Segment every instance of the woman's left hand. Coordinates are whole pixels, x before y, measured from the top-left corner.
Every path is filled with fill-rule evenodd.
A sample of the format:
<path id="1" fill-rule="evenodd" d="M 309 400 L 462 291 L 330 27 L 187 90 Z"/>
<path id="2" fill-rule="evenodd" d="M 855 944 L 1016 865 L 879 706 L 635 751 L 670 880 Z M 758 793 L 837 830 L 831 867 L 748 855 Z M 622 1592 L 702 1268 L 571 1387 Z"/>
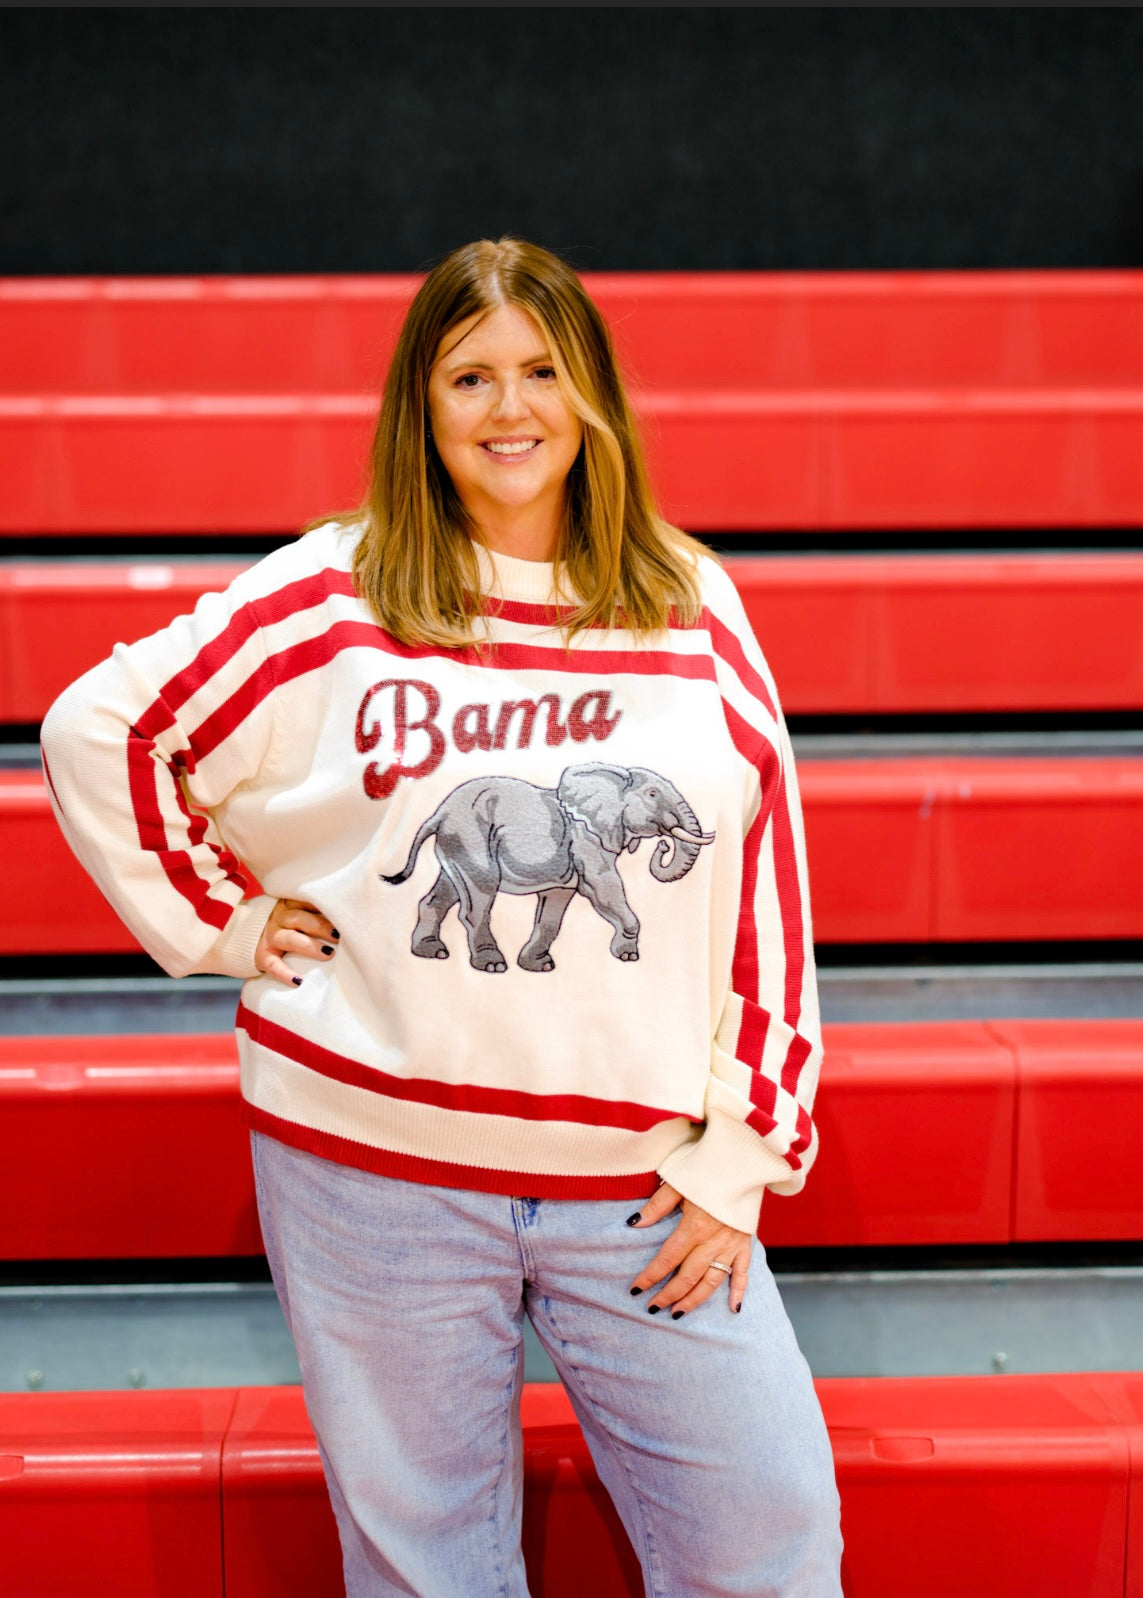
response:
<path id="1" fill-rule="evenodd" d="M 730 1309 L 739 1312 L 746 1291 L 751 1253 L 751 1236 L 723 1224 L 664 1182 L 628 1223 L 634 1227 L 650 1226 L 672 1212 L 681 1204 L 682 1216 L 678 1226 L 631 1285 L 633 1296 L 670 1277 L 647 1305 L 650 1314 L 668 1308 L 675 1319 L 705 1302 L 728 1280 Z M 712 1267 L 714 1262 L 732 1267 L 730 1273 Z"/>

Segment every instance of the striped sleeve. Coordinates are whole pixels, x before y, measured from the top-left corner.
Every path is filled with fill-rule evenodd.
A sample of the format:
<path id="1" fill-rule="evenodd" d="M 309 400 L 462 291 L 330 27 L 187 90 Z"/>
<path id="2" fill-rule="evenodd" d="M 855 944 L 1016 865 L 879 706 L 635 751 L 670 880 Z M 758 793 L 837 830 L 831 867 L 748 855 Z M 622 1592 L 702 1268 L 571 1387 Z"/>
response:
<path id="1" fill-rule="evenodd" d="M 744 820 L 743 865 L 730 987 L 713 1040 L 703 1135 L 670 1156 L 658 1173 L 685 1196 L 737 1230 L 755 1231 L 765 1188 L 787 1195 L 801 1190 L 818 1148 L 811 1112 L 821 1064 L 821 1034 L 812 938 L 804 831 L 792 749 L 771 676 L 731 581 L 719 572 L 716 603 L 708 616 L 728 731 L 737 748 L 753 767 L 752 801 Z"/>
<path id="2" fill-rule="evenodd" d="M 208 971 L 245 978 L 257 975 L 253 955 L 274 900 L 262 895 L 247 897 L 250 881 L 218 832 L 211 808 L 260 770 L 270 748 L 273 724 L 272 662 L 268 658 L 249 572 L 224 593 L 204 595 L 190 615 L 181 616 L 160 632 L 131 645 L 117 645 L 111 657 L 77 680 L 53 703 L 42 728 L 41 742 L 48 789 L 57 818 L 74 853 L 143 947 L 173 976 Z"/>

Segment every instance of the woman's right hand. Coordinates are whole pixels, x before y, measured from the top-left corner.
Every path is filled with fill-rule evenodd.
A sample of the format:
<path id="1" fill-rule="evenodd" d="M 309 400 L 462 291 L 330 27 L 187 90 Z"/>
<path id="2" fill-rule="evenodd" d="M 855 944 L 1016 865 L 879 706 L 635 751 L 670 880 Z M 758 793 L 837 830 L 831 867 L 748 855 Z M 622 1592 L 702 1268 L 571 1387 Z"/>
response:
<path id="1" fill-rule="evenodd" d="M 303 978 L 291 970 L 282 958 L 283 954 L 297 954 L 309 959 L 327 961 L 333 957 L 340 935 L 327 919 L 310 903 L 289 899 L 279 899 L 272 910 L 264 928 L 255 952 L 254 962 L 259 971 L 287 985 L 300 986 Z"/>

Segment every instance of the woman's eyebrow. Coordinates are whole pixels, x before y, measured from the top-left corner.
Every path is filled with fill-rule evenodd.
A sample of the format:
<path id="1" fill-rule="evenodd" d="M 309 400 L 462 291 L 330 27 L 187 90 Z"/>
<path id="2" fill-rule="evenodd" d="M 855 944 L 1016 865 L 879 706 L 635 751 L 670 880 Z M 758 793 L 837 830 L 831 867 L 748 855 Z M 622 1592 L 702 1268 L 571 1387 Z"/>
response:
<path id="1" fill-rule="evenodd" d="M 478 360 L 450 359 L 447 355 L 441 363 L 445 372 L 450 373 L 463 370 L 472 370 L 489 371 L 493 369 L 491 363 Z M 520 369 L 543 364 L 552 364 L 552 359 L 548 352 L 533 356 L 518 364 Z"/>

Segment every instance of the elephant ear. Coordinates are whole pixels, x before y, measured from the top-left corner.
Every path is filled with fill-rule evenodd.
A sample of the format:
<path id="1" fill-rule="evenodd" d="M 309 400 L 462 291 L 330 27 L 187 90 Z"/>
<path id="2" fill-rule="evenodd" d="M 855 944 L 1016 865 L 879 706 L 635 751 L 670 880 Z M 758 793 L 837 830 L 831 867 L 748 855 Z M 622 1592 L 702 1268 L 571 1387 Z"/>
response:
<path id="1" fill-rule="evenodd" d="M 625 796 L 631 782 L 630 774 L 626 769 L 599 763 L 590 763 L 566 768 L 556 791 L 560 802 L 573 818 L 583 821 L 601 840 L 605 849 L 617 855 L 624 845 L 623 809 Z"/>

